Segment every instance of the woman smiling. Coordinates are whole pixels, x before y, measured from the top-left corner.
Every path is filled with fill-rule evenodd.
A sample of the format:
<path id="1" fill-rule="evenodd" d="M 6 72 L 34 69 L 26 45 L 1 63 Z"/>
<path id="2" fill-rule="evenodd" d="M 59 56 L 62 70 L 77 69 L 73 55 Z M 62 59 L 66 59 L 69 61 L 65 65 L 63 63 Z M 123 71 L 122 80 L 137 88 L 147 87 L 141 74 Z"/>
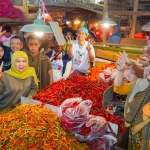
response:
<path id="1" fill-rule="evenodd" d="M 20 102 L 20 97 L 22 96 L 26 97 L 31 98 L 36 95 L 38 88 L 38 82 L 34 68 L 28 66 L 28 58 L 25 52 L 21 51 L 16 51 L 12 56 L 11 63 L 11 67 L 9 70 L 2 73 L 3 62 L 0 67 L 0 110 L 1 110 L 15 104 Z"/>

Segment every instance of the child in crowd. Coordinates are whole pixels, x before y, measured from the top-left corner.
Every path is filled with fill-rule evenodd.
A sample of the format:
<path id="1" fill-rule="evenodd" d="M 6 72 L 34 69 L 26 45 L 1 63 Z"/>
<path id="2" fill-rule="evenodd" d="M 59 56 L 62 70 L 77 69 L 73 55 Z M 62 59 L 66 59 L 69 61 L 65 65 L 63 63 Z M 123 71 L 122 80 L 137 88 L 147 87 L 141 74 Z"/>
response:
<path id="1" fill-rule="evenodd" d="M 31 35 L 27 37 L 27 45 L 29 50 L 26 52 L 29 58 L 29 65 L 30 67 L 34 67 L 35 68 L 38 79 L 39 79 L 40 89 L 42 89 L 49 85 L 53 83 L 53 75 L 51 63 L 49 57 L 48 57 L 45 55 L 41 53 L 40 52 L 41 41 L 40 40 L 37 36 L 33 35 Z"/>
<path id="2" fill-rule="evenodd" d="M 59 46 L 57 41 L 56 40 L 55 38 L 54 41 L 54 49 L 50 51 L 50 52 L 48 56 L 49 56 L 52 64 L 53 72 L 54 82 L 55 82 L 63 78 L 67 78 L 70 75 L 72 63 L 70 58 L 68 56 L 67 52 L 63 51 L 63 47 L 65 46 L 61 45 Z"/>
<path id="3" fill-rule="evenodd" d="M 48 56 L 49 58 L 50 56 L 48 55 L 51 55 L 51 50 L 55 49 L 54 48 L 54 40 L 55 38 L 53 33 L 49 33 L 51 34 L 45 34 L 46 39 L 44 43 L 45 44 L 44 48 L 41 49 L 40 52 Z"/>
<path id="4" fill-rule="evenodd" d="M 77 34 L 77 40 L 76 40 L 72 42 L 71 38 L 68 38 L 68 54 L 69 58 L 72 58 L 72 70 L 77 70 L 81 72 L 86 72 L 88 68 L 88 61 L 89 61 L 93 62 L 95 58 L 95 52 L 93 47 L 90 42 L 91 41 L 86 41 L 86 39 L 89 34 L 88 30 L 84 27 L 82 27 L 78 29 Z"/>

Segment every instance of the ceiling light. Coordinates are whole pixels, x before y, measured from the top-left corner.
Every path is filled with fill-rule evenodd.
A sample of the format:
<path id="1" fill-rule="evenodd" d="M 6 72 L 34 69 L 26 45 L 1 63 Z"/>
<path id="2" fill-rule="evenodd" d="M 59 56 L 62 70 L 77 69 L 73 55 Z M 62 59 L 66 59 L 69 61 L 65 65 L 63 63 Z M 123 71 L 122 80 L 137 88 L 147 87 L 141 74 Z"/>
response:
<path id="1" fill-rule="evenodd" d="M 80 23 L 80 21 L 79 20 L 75 20 L 74 23 L 75 25 L 76 23 L 76 25 Z"/>
<path id="2" fill-rule="evenodd" d="M 70 24 L 70 21 L 66 21 L 66 24 Z"/>
<path id="3" fill-rule="evenodd" d="M 108 13 L 106 13 L 106 17 L 101 21 L 98 21 L 97 24 L 103 25 L 105 27 L 109 27 L 110 24 L 112 26 L 117 25 L 113 20 L 112 22 L 108 16 Z"/>
<path id="4" fill-rule="evenodd" d="M 53 32 L 50 26 L 46 25 L 43 19 L 42 18 L 42 13 L 40 7 L 39 9 L 37 19 L 35 19 L 33 24 L 28 24 L 23 26 L 20 31 L 25 32 L 34 32 L 49 33 L 53 33 Z"/>
<path id="5" fill-rule="evenodd" d="M 43 36 L 44 33 L 42 32 L 35 32 L 33 33 L 37 36 Z"/>

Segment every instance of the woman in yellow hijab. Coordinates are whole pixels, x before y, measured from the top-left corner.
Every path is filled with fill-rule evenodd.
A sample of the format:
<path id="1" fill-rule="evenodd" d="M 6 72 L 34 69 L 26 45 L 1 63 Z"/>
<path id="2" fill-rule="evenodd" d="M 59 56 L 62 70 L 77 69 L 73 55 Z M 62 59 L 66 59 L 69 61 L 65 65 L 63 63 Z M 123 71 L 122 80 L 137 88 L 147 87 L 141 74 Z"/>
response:
<path id="1" fill-rule="evenodd" d="M 20 97 L 22 96 L 30 98 L 32 98 L 37 94 L 38 86 L 38 82 L 37 77 L 35 71 L 33 67 L 29 67 L 28 62 L 28 57 L 25 52 L 21 51 L 16 51 L 18 52 L 13 53 L 11 63 L 11 67 L 9 70 L 2 73 L 3 62 L 0 67 L 0 110 L 1 110 L 15 104 L 20 102 Z"/>

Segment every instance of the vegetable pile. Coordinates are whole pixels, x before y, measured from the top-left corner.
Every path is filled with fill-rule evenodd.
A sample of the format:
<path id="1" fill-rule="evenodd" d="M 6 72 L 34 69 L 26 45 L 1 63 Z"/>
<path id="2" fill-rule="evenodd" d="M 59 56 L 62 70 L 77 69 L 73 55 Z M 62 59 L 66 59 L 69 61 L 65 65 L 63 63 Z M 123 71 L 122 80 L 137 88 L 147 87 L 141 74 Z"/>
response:
<path id="1" fill-rule="evenodd" d="M 90 100 L 93 102 L 90 114 L 103 117 L 108 121 L 115 123 L 119 126 L 119 133 L 122 133 L 124 129 L 124 121 L 120 118 L 122 117 L 112 115 L 105 112 L 104 108 L 102 108 L 102 100 L 104 91 L 110 86 L 109 83 L 105 83 L 96 81 L 91 81 L 91 79 L 84 76 L 71 76 L 65 80 L 63 79 L 57 82 L 56 82 L 42 90 L 40 90 L 36 96 L 35 95 L 34 99 L 40 101 L 44 104 L 50 104 L 56 106 L 60 106 L 64 100 L 71 98 L 81 97 L 84 100 Z"/>
<path id="2" fill-rule="evenodd" d="M 106 83 L 104 84 L 100 82 L 94 81 L 92 81 L 84 76 L 72 76 L 65 80 L 63 79 L 59 81 L 54 83 L 46 88 L 38 92 L 38 94 L 33 98 L 42 102 L 44 103 L 42 104 L 49 104 L 57 106 L 61 106 L 59 105 L 65 100 L 69 98 L 73 98 L 80 97 L 84 100 L 91 100 L 93 103 L 91 110 L 91 114 L 96 115 L 100 115 L 100 109 L 102 106 L 102 100 L 104 91 L 109 87 L 109 84 Z"/>
<path id="3" fill-rule="evenodd" d="M 29 105 L 25 104 L 23 105 L 17 106 L 14 110 L 1 116 L 0 117 L 0 149 L 5 150 L 12 149 L 30 149 L 35 150 L 35 149 L 56 150 L 75 150 L 79 148 L 80 146 L 80 150 L 86 150 L 90 148 L 86 145 L 86 144 L 78 142 L 75 138 L 66 133 L 61 126 L 56 115 L 53 112 L 46 109 L 41 106 L 35 105 Z"/>
<path id="4" fill-rule="evenodd" d="M 71 98 L 81 97 L 84 100 L 90 100 L 93 102 L 90 114 L 103 117 L 108 121 L 118 124 L 119 128 L 119 133 L 121 133 L 123 131 L 124 127 L 124 121 L 122 121 L 121 117 L 112 115 L 105 112 L 104 108 L 102 108 L 102 103 L 103 95 L 104 91 L 111 85 L 109 83 L 105 83 L 98 81 L 98 74 L 108 67 L 113 69 L 117 68 L 116 67 L 115 63 L 112 62 L 102 67 L 95 68 L 91 68 L 91 74 L 87 76 L 71 76 L 65 80 L 63 79 L 57 82 L 56 82 L 42 90 L 40 90 L 36 96 L 35 95 L 34 99 L 40 101 L 44 104 L 49 104 L 57 106 L 60 106 L 64 100 Z"/>

